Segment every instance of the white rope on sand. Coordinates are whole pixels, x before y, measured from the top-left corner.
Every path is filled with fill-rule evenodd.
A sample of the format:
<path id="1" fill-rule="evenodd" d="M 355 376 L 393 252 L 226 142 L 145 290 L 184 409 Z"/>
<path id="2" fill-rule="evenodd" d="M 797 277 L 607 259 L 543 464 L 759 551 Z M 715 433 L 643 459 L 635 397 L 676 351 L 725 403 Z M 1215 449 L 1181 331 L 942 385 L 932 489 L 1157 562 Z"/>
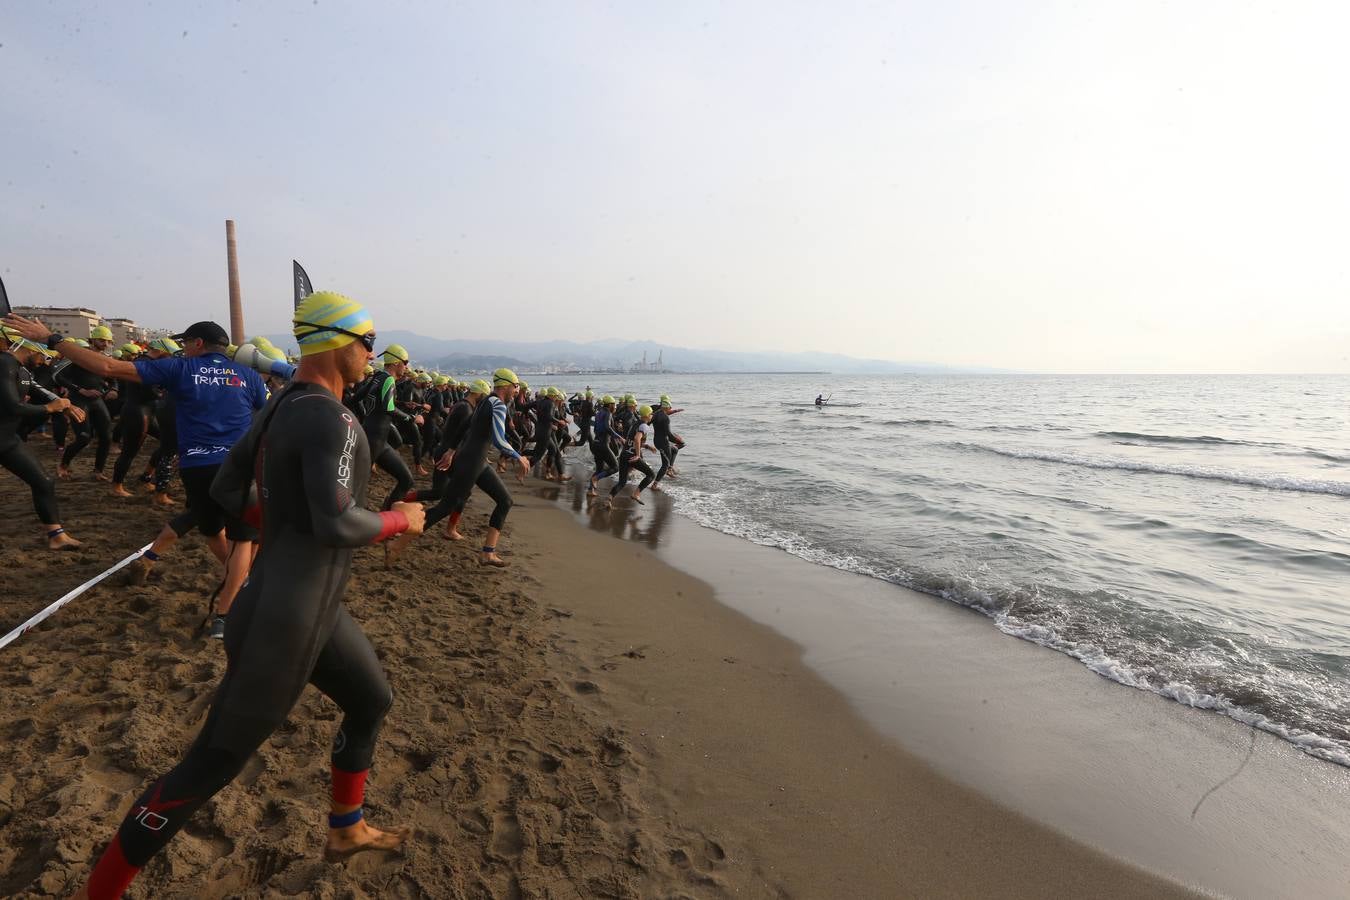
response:
<path id="1" fill-rule="evenodd" d="M 55 601 L 0 639 L 0 648 L 7 646 L 31 628 L 44 620 L 64 605 L 111 575 L 120 570 L 142 555 L 153 544 L 147 544 L 107 570 L 82 584 Z"/>

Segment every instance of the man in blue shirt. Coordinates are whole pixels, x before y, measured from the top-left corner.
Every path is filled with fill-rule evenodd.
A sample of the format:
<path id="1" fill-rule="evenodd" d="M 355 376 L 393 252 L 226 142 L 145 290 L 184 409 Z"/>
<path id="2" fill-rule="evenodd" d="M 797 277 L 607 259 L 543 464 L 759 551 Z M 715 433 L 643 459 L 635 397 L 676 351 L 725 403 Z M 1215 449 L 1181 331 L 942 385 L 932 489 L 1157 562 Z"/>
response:
<path id="1" fill-rule="evenodd" d="M 47 345 L 87 371 L 108 378 L 160 386 L 173 396 L 176 405 L 180 476 L 185 486 L 188 508 L 213 554 L 226 566 L 225 579 L 217 597 L 211 637 L 224 638 L 224 614 L 247 577 L 257 539 L 256 529 L 230 518 L 210 494 L 210 486 L 230 447 L 250 429 L 253 413 L 264 405 L 268 396 L 260 375 L 252 369 L 235 363 L 224 354 L 230 340 L 222 327 L 214 322 L 197 322 L 175 337 L 183 347 L 183 356 L 156 360 L 120 361 L 83 347 L 59 334 L 54 334 L 39 321 L 11 315 L 6 323 L 33 341 Z M 138 563 L 143 579 L 163 545 L 158 540 Z"/>

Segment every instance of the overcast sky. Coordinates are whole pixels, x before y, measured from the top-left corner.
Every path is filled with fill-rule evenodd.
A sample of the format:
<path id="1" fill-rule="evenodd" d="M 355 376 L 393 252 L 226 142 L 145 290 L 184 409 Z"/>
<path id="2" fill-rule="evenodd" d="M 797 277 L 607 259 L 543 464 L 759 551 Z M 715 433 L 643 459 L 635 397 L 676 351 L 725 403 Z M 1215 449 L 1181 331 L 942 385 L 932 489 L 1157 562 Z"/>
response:
<path id="1" fill-rule="evenodd" d="M 290 313 L 290 258 L 303 262 L 314 282 L 367 301 L 378 325 L 445 337 L 536 339 L 642 338 L 716 349 L 818 350 L 907 361 L 1080 372 L 1350 372 L 1350 146 L 1349 5 L 1239 2 L 595 3 L 69 2 L 0 1 L 0 267 L 13 304 L 80 305 L 169 327 L 207 316 L 228 322 L 223 220 L 236 219 L 248 331 L 282 331 Z"/>

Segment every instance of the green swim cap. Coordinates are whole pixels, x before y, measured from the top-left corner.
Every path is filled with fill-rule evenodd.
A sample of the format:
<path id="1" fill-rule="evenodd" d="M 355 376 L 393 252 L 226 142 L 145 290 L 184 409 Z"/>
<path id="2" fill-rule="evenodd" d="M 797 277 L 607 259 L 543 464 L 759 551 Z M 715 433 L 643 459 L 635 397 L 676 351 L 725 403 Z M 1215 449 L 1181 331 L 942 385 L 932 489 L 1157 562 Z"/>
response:
<path id="1" fill-rule="evenodd" d="M 90 334 L 90 340 L 97 339 L 112 341 L 113 337 L 112 331 L 107 326 L 99 325 L 91 329 Z"/>
<path id="2" fill-rule="evenodd" d="M 271 345 L 264 346 L 255 344 L 258 347 L 261 354 L 266 357 L 276 361 L 286 361 L 286 355 L 281 349 Z"/>
<path id="3" fill-rule="evenodd" d="M 128 342 L 118 349 L 125 356 L 134 356 L 139 355 L 142 351 L 138 345 L 134 343 Z"/>
<path id="4" fill-rule="evenodd" d="M 585 396 L 588 400 L 594 397 L 593 391 L 589 388 L 585 390 Z"/>
<path id="5" fill-rule="evenodd" d="M 672 402 L 670 396 L 667 394 L 662 394 L 659 399 L 660 406 L 671 406 Z"/>
<path id="6" fill-rule="evenodd" d="M 256 336 L 245 342 L 252 344 L 260 349 L 264 349 L 273 346 L 269 339 L 263 336 Z"/>
<path id="7" fill-rule="evenodd" d="M 386 365 L 390 363 L 400 363 L 407 364 L 410 359 L 409 354 L 403 346 L 396 344 L 391 344 L 381 353 L 380 358 Z"/>
<path id="8" fill-rule="evenodd" d="M 652 415 L 653 411 L 651 406 L 643 405 L 638 409 L 638 413 L 639 417 L 644 417 Z"/>
<path id="9" fill-rule="evenodd" d="M 509 384 L 518 385 L 522 388 L 528 386 L 521 382 L 517 375 L 510 368 L 499 368 L 493 374 L 493 379 L 494 385 Z"/>
<path id="10" fill-rule="evenodd" d="M 519 388 L 522 390 L 529 390 L 529 384 L 523 379 L 519 381 Z"/>
<path id="11" fill-rule="evenodd" d="M 182 348 L 174 339 L 166 337 L 161 337 L 153 340 L 150 345 L 150 349 L 154 349 L 163 352 L 171 354 L 181 352 Z"/>
<path id="12" fill-rule="evenodd" d="M 484 379 L 478 379 L 468 386 L 468 392 L 485 396 L 490 393 L 492 389 Z"/>
<path id="13" fill-rule="evenodd" d="M 90 346 L 89 341 L 84 339 L 80 339 L 76 338 L 73 342 L 82 347 L 89 348 Z"/>
<path id="14" fill-rule="evenodd" d="M 611 395 L 605 394 L 601 399 L 602 405 L 615 405 L 615 399 Z"/>

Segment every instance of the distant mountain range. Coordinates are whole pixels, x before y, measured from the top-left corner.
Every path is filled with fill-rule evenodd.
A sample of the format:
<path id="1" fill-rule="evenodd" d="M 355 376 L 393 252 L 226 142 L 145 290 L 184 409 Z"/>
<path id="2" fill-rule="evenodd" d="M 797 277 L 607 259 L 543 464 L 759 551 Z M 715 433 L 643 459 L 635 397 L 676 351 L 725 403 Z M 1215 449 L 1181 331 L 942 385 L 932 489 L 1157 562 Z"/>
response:
<path id="1" fill-rule="evenodd" d="M 591 371 L 629 370 L 644 359 L 653 367 L 660 359 L 662 369 L 672 372 L 824 372 L 839 374 L 922 374 L 991 373 L 1008 371 L 989 368 L 961 368 L 918 363 L 906 363 L 822 353 L 743 352 L 704 350 L 666 345 L 651 341 L 601 340 L 583 343 L 568 341 L 526 342 L 517 341 L 445 339 L 430 337 L 405 330 L 381 331 L 380 347 L 393 343 L 404 345 L 417 365 L 452 372 L 480 371 L 505 366 L 524 372 L 572 370 Z M 286 335 L 268 336 L 280 347 L 295 347 L 294 339 Z"/>

